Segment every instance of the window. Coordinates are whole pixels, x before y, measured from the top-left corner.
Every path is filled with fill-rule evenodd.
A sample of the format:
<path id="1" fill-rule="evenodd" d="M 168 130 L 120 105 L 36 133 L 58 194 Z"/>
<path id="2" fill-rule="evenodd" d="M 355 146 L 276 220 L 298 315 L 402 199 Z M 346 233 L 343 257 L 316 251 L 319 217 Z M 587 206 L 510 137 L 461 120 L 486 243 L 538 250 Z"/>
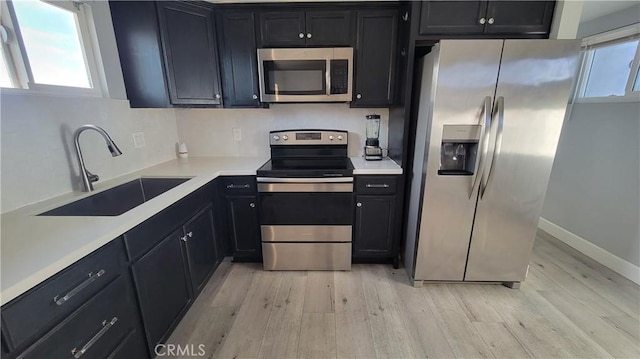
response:
<path id="1" fill-rule="evenodd" d="M 28 89 L 45 92 L 100 95 L 100 87 L 96 85 L 98 77 L 92 43 L 91 34 L 88 30 L 87 5 L 78 2 L 64 1 L 50 1 L 20 0 L 18 1 L 2 1 L 2 27 L 0 31 L 3 40 L 2 51 L 0 58 L 0 86 Z"/>
<path id="2" fill-rule="evenodd" d="M 576 95 L 584 100 L 592 99 L 625 100 L 640 100 L 640 74 L 639 70 L 640 58 L 640 43 L 636 26 L 584 39 L 583 44 L 583 63 L 581 76 Z"/>

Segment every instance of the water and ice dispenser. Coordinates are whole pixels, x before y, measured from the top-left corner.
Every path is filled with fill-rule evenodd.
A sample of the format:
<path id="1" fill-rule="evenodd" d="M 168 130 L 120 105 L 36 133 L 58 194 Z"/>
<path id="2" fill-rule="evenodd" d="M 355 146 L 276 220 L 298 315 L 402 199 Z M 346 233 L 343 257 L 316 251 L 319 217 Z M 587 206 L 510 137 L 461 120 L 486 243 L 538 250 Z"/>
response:
<path id="1" fill-rule="evenodd" d="M 438 172 L 439 175 L 469 176 L 473 175 L 476 169 L 476 162 L 479 144 L 481 130 L 481 126 L 477 125 L 444 125 L 440 153 L 440 164 Z"/>

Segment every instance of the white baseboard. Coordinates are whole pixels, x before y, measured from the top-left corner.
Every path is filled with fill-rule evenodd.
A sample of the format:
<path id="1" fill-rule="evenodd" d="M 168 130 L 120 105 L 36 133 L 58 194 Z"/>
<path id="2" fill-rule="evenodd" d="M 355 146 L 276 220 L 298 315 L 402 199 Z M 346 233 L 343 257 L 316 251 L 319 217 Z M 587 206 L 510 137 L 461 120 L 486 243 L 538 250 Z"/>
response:
<path id="1" fill-rule="evenodd" d="M 568 245 L 596 261 L 634 282 L 640 285 L 640 267 L 628 262 L 562 227 L 541 217 L 539 221 L 538 228 L 548 233 Z"/>

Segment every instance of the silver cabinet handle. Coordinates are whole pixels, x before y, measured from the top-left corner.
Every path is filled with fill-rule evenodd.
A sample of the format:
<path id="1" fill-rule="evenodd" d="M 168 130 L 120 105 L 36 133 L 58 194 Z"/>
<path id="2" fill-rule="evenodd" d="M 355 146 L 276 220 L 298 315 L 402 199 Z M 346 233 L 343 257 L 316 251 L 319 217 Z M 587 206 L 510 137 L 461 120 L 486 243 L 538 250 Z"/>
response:
<path id="1" fill-rule="evenodd" d="M 187 236 L 181 236 L 180 239 L 181 240 L 184 242 L 187 242 Z"/>
<path id="2" fill-rule="evenodd" d="M 193 236 L 193 232 L 191 231 L 187 233 L 187 237 L 192 238 Z"/>
<path id="3" fill-rule="evenodd" d="M 258 97 L 255 93 L 253 96 L 252 94 L 252 99 L 256 100 L 257 98 L 258 100 Z"/>
<path id="4" fill-rule="evenodd" d="M 303 39 L 305 35 L 304 36 L 304 32 L 303 34 L 302 32 L 298 34 L 299 38 L 302 39 Z"/>
<path id="5" fill-rule="evenodd" d="M 355 205 L 358 207 L 362 207 L 362 203 L 360 202 L 359 202 Z"/>
<path id="6" fill-rule="evenodd" d="M 102 323 L 102 327 L 82 348 L 78 350 L 77 347 L 71 350 L 71 354 L 77 359 L 83 356 L 107 331 L 116 323 L 118 319 L 117 317 L 113 317 L 111 321 L 104 320 Z"/>
<path id="7" fill-rule="evenodd" d="M 366 184 L 366 187 L 369 188 L 388 188 L 391 187 L 387 184 Z"/>
<path id="8" fill-rule="evenodd" d="M 218 99 L 222 98 L 221 97 L 221 95 L 219 94 L 215 94 L 215 98 Z"/>
<path id="9" fill-rule="evenodd" d="M 76 287 L 69 291 L 68 293 L 61 297 L 56 295 L 52 300 L 58 305 L 62 305 L 72 297 L 81 291 L 97 279 L 105 274 L 106 272 L 103 268 L 94 274 L 92 272 L 88 274 L 88 278 Z"/>
<path id="10" fill-rule="evenodd" d="M 359 92 L 356 96 L 357 99 L 361 99 L 362 97 L 362 96 Z"/>
<path id="11" fill-rule="evenodd" d="M 479 19 L 479 23 L 483 25 L 486 23 L 486 19 L 484 17 Z"/>
<path id="12" fill-rule="evenodd" d="M 409 16 L 408 11 L 406 11 L 402 16 L 402 20 L 406 22 L 407 20 L 408 22 Z"/>
<path id="13" fill-rule="evenodd" d="M 248 184 L 238 185 L 234 184 L 230 184 L 225 187 L 228 189 L 235 189 L 246 188 L 250 188 L 250 185 Z"/>
<path id="14" fill-rule="evenodd" d="M 308 39 L 311 39 L 312 38 L 312 34 L 311 33 L 307 33 L 307 35 L 306 35 Z"/>
<path id="15" fill-rule="evenodd" d="M 250 202 L 250 206 L 251 208 L 255 208 L 256 206 L 256 204 L 252 202 L 251 204 Z"/>
<path id="16" fill-rule="evenodd" d="M 487 24 L 493 24 L 495 22 L 494 18 L 489 18 L 487 22 L 489 23 Z"/>

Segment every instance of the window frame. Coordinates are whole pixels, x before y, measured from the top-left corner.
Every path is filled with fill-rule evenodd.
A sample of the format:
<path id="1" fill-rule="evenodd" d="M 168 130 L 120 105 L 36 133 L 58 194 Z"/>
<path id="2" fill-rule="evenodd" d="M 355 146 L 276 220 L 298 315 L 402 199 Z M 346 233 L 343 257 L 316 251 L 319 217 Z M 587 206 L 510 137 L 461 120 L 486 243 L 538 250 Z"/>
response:
<path id="1" fill-rule="evenodd" d="M 9 44 L 3 43 L 3 54 L 6 59 L 10 59 L 11 63 L 7 62 L 15 87 L 11 88 L 1 87 L 2 93 L 24 94 L 28 93 L 49 95 L 72 96 L 103 97 L 102 80 L 98 65 L 99 52 L 94 34 L 89 27 L 92 23 L 90 7 L 87 3 L 69 0 L 39 0 L 46 3 L 75 13 L 79 39 L 91 88 L 86 88 L 60 85 L 42 84 L 34 81 L 33 74 L 30 67 L 29 60 L 23 41 L 13 5 L 11 0 L 2 1 L 0 12 L 2 24 L 9 34 Z"/>
<path id="2" fill-rule="evenodd" d="M 594 50 L 605 46 L 628 41 L 640 40 L 640 23 L 631 25 L 599 34 L 586 37 L 582 40 L 581 55 L 581 62 L 580 71 L 577 84 L 574 102 L 579 103 L 601 103 L 624 102 L 640 102 L 640 91 L 633 89 L 636 77 L 640 69 L 640 42 L 638 45 L 625 86 L 625 94 L 621 96 L 616 96 L 584 97 L 587 87 L 594 55 Z"/>

